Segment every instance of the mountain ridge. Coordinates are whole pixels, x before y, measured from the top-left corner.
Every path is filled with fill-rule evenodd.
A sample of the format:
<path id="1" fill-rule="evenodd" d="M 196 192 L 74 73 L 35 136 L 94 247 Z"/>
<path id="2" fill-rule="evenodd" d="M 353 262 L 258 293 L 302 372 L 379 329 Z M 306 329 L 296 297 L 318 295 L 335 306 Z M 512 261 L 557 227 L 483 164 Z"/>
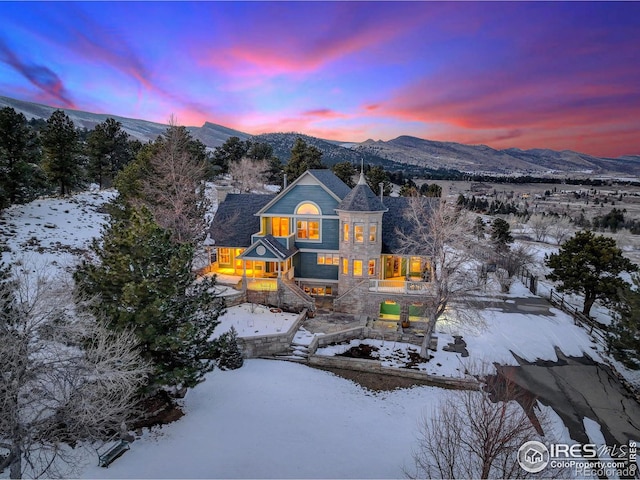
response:
<path id="1" fill-rule="evenodd" d="M 558 151 L 544 148 L 522 149 L 515 147 L 499 150 L 486 145 L 470 145 L 453 142 L 430 140 L 403 134 L 388 141 L 368 139 L 363 142 L 343 142 L 314 137 L 300 133 L 286 133 L 278 132 L 253 135 L 205 120 L 202 126 L 187 126 L 188 131 L 210 149 L 220 146 L 230 137 L 269 143 L 274 148 L 274 154 L 284 162 L 288 160 L 295 139 L 301 137 L 309 144 L 318 147 L 323 153 L 323 160 L 328 166 L 345 160 L 357 165 L 361 162 L 383 165 L 386 169 L 400 169 L 405 167 L 453 170 L 468 173 L 484 173 L 496 175 L 529 175 L 538 176 L 571 174 L 590 175 L 631 175 L 640 176 L 640 155 L 630 154 L 615 158 L 599 157 L 570 150 Z M 108 114 L 86 112 L 78 110 L 62 109 L 78 127 L 90 129 L 108 118 L 113 118 L 120 122 L 127 133 L 141 141 L 153 141 L 166 130 L 166 124 Z M 41 104 L 0 96 L 0 107 L 8 106 L 23 114 L 29 119 L 36 118 L 47 119 L 57 108 Z"/>

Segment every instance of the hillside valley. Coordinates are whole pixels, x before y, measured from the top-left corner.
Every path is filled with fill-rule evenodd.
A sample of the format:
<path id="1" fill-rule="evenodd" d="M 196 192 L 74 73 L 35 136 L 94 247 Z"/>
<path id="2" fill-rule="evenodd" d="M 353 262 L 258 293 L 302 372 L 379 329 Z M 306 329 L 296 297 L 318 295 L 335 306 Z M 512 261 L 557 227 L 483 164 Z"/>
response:
<path id="1" fill-rule="evenodd" d="M 363 163 L 381 165 L 388 170 L 405 170 L 417 174 L 424 169 L 437 170 L 455 170 L 460 172 L 496 175 L 527 175 L 552 177 L 595 178 L 630 178 L 640 177 L 640 154 L 632 154 L 614 158 L 602 158 L 568 150 L 558 151 L 543 148 L 524 150 L 513 148 L 498 150 L 485 145 L 468 145 L 452 142 L 435 141 L 404 135 L 388 141 L 369 140 L 359 143 L 350 143 L 318 138 L 295 132 L 278 132 L 253 135 L 206 121 L 202 126 L 187 126 L 188 131 L 210 149 L 221 146 L 230 137 L 267 143 L 273 147 L 275 155 L 285 164 L 296 139 L 300 137 L 323 152 L 323 162 L 328 165 L 348 161 L 356 165 Z M 64 109 L 65 113 L 71 118 L 78 128 L 91 128 L 110 117 L 120 122 L 127 133 L 142 142 L 153 141 L 166 130 L 166 124 L 117 116 L 105 113 L 95 113 Z M 0 108 L 10 107 L 23 114 L 28 119 L 47 119 L 57 108 L 0 96 Z"/>

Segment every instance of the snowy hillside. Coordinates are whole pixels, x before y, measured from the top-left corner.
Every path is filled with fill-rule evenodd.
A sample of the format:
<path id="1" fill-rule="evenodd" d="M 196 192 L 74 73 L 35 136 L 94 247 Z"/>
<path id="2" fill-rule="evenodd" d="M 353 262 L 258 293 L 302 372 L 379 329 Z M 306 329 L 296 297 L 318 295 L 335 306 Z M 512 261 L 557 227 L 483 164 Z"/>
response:
<path id="1" fill-rule="evenodd" d="M 133 137 L 145 143 L 154 140 L 166 131 L 167 125 L 165 124 L 107 114 L 100 114 L 67 109 L 63 109 L 77 127 L 91 129 L 108 118 L 113 118 L 121 123 L 123 130 Z M 202 127 L 191 126 L 187 128 L 195 138 L 203 142 L 207 147 L 212 148 L 221 145 L 231 136 L 236 136 L 243 140 L 250 138 L 249 134 L 211 123 L 207 121 Z M 52 107 L 18 100 L 0 96 L 0 108 L 11 107 L 19 113 L 23 113 L 28 120 L 32 118 L 41 119 L 47 119 L 57 109 Z"/>
<path id="2" fill-rule="evenodd" d="M 42 273 L 46 270 L 48 278 L 55 278 L 70 274 L 83 256 L 88 254 L 88 248 L 94 238 L 99 236 L 102 226 L 107 220 L 107 215 L 101 211 L 101 206 L 117 195 L 115 189 L 102 191 L 84 192 L 65 198 L 45 198 L 21 205 L 13 205 L 0 213 L 0 243 L 6 243 L 6 250 L 1 257 L 5 264 L 12 264 L 35 273 Z"/>

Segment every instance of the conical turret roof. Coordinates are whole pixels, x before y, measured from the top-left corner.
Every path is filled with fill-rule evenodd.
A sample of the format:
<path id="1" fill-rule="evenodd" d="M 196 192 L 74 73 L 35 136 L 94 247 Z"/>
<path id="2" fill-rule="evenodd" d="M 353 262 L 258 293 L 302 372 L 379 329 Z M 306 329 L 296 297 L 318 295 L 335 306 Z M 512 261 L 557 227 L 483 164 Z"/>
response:
<path id="1" fill-rule="evenodd" d="M 387 209 L 376 194 L 371 189 L 367 183 L 363 172 L 361 172 L 359 180 L 357 184 L 343 199 L 336 209 L 337 210 L 357 212 L 382 212 L 387 211 Z"/>

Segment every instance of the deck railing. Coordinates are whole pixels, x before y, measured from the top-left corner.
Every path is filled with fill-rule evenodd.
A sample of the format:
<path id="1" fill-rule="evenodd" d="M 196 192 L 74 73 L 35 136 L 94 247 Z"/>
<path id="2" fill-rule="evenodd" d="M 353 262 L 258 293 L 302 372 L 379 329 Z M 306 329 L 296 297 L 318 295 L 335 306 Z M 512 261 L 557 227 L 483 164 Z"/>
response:
<path id="1" fill-rule="evenodd" d="M 395 279 L 391 280 L 387 280 L 371 279 L 369 282 L 369 291 L 380 293 L 392 293 L 414 295 L 427 294 L 430 288 L 430 282 L 408 280 L 408 281 L 399 280 Z"/>
<path id="2" fill-rule="evenodd" d="M 273 278 L 247 278 L 247 289 L 255 291 L 277 291 L 277 279 Z"/>

